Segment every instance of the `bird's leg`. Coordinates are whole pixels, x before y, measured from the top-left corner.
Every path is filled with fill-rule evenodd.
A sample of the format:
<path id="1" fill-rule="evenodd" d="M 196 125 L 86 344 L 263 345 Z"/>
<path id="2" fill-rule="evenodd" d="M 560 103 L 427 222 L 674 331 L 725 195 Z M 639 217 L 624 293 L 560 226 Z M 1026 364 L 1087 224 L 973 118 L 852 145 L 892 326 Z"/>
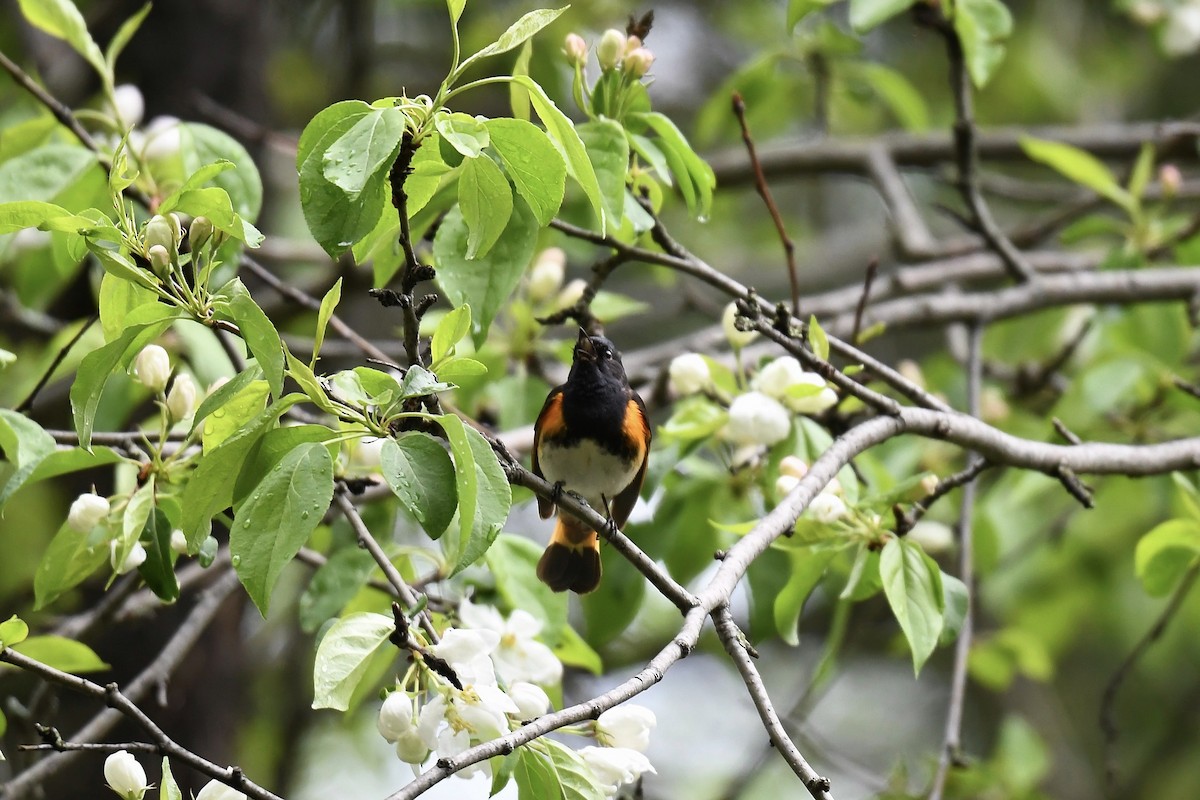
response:
<path id="1" fill-rule="evenodd" d="M 550 498 L 553 503 L 557 504 L 562 498 L 566 481 L 560 480 L 553 483 Z"/>
<path id="2" fill-rule="evenodd" d="M 603 503 L 606 518 L 605 529 L 606 533 L 610 536 L 618 531 L 618 527 L 615 521 L 612 517 L 610 504 L 608 496 L 600 495 Z"/>

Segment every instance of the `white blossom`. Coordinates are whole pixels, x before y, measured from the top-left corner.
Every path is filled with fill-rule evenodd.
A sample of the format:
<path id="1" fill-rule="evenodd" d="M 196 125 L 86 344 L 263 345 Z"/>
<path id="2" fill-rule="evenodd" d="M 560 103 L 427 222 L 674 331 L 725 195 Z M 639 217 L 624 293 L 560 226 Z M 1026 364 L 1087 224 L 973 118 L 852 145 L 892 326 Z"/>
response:
<path id="1" fill-rule="evenodd" d="M 87 533 L 107 518 L 111 509 L 109 501 L 105 498 L 92 493 L 86 493 L 80 495 L 72 504 L 69 511 L 67 520 L 70 527 L 80 533 Z"/>
<path id="2" fill-rule="evenodd" d="M 194 800 L 246 800 L 246 795 L 242 792 L 236 790 L 216 780 L 210 780 L 200 791 L 196 796 Z"/>
<path id="3" fill-rule="evenodd" d="M 651 710 L 643 706 L 627 703 L 612 708 L 602 713 L 597 719 L 595 724 L 597 741 L 603 745 L 616 748 L 627 748 L 643 753 L 648 749 L 650 732 L 657 724 L 656 716 Z"/>
<path id="4" fill-rule="evenodd" d="M 127 129 L 140 123 L 144 115 L 145 107 L 143 95 L 136 85 L 124 84 L 116 87 L 113 91 L 114 108 L 122 129 Z"/>
<path id="5" fill-rule="evenodd" d="M 807 475 L 809 467 L 806 461 L 794 455 L 789 455 L 780 460 L 779 468 L 780 474 L 801 479 Z"/>
<path id="6" fill-rule="evenodd" d="M 134 378 L 152 392 L 156 393 L 161 392 L 165 388 L 171 373 L 170 359 L 166 351 L 161 346 L 151 344 L 145 347 L 137 356 L 134 363 Z"/>
<path id="7" fill-rule="evenodd" d="M 521 609 L 514 610 L 506 620 L 495 607 L 477 605 L 465 600 L 460 606 L 459 614 L 464 625 L 472 631 L 489 632 L 499 635 L 498 644 L 490 654 L 499 678 L 508 686 L 521 681 L 545 685 L 557 683 L 562 677 L 562 665 L 549 647 L 535 639 L 543 624 L 529 613 Z"/>
<path id="8" fill-rule="evenodd" d="M 111 754 L 106 758 L 104 766 L 104 776 L 108 785 L 117 795 L 125 800 L 141 800 L 148 788 L 147 778 L 144 769 L 132 754 L 125 750 L 121 750 Z"/>
<path id="9" fill-rule="evenodd" d="M 385 699 L 380 709 L 377 720 L 377 728 L 380 734 L 390 743 L 394 743 L 407 733 L 415 731 L 416 722 L 412 700 L 405 691 L 392 691 Z"/>
<path id="10" fill-rule="evenodd" d="M 552 247 L 542 250 L 538 255 L 530 271 L 528 283 L 530 299 L 536 302 L 542 302 L 549 299 L 558 292 L 562 285 L 565 276 L 566 258 L 565 250 L 558 247 Z M 586 55 L 586 44 L 583 49 Z"/>
<path id="11" fill-rule="evenodd" d="M 614 797 L 620 786 L 636 781 L 644 772 L 657 773 L 646 756 L 635 750 L 626 748 L 589 746 L 579 750 L 578 754 L 593 772 L 597 780 L 604 789 L 608 797 Z"/>
<path id="12" fill-rule="evenodd" d="M 847 509 L 843 500 L 831 492 L 826 491 L 821 493 L 810 502 L 807 510 L 810 516 L 818 522 L 831 523 L 845 516 Z"/>
<path id="13" fill-rule="evenodd" d="M 440 642 L 430 648 L 434 654 L 448 662 L 464 686 L 496 686 L 495 669 L 490 655 L 496 648 L 500 641 L 500 634 L 491 630 L 471 630 L 464 628 L 454 628 L 446 631 Z"/>
<path id="14" fill-rule="evenodd" d="M 191 417 L 195 410 L 198 391 L 195 382 L 189 374 L 181 373 L 176 376 L 166 399 L 167 408 L 172 420 L 177 422 L 185 420 Z"/>
<path id="15" fill-rule="evenodd" d="M 171 550 L 180 555 L 186 555 L 188 551 L 188 545 L 187 538 L 183 531 L 179 529 L 174 529 L 171 534 L 170 539 L 170 546 Z"/>
<path id="16" fill-rule="evenodd" d="M 476 685 L 466 687 L 463 691 L 453 690 L 434 698 L 421 709 L 416 731 L 425 748 L 436 751 L 440 758 L 453 758 L 469 748 L 472 742 L 490 741 L 510 731 L 507 714 L 519 714 L 519 710 L 513 700 L 496 686 Z M 489 771 L 485 763 L 466 768 L 457 774 L 468 778 L 479 770 Z"/>
<path id="17" fill-rule="evenodd" d="M 943 523 L 931 520 L 922 519 L 916 523 L 907 535 L 908 540 L 918 543 L 926 553 L 933 554 L 947 551 L 953 546 L 955 538 L 953 532 L 950 527 Z"/>
<path id="18" fill-rule="evenodd" d="M 675 357 L 671 362 L 668 369 L 669 387 L 673 395 L 680 397 L 690 395 L 703 391 L 711 385 L 711 373 L 707 362 L 699 353 L 686 353 Z"/>
<path id="19" fill-rule="evenodd" d="M 757 331 L 742 331 L 737 329 L 735 322 L 737 315 L 736 302 L 731 302 L 725 307 L 722 317 L 722 324 L 726 337 L 736 350 L 746 346 L 758 337 Z"/>
<path id="20" fill-rule="evenodd" d="M 787 437 L 790 429 L 790 414 L 778 401 L 760 392 L 751 391 L 741 395 L 734 400 L 730 407 L 727 431 L 729 438 L 736 442 L 744 444 L 773 444 Z"/>
<path id="21" fill-rule="evenodd" d="M 400 760 L 413 765 L 419 765 L 427 759 L 430 751 L 423 741 L 415 728 L 401 735 L 394 743 L 397 756 Z"/>
<path id="22" fill-rule="evenodd" d="M 752 387 L 762 392 L 778 399 L 782 399 L 791 386 L 801 382 L 805 371 L 797 359 L 791 356 L 782 356 L 771 361 L 761 368 L 752 380 Z"/>
<path id="23" fill-rule="evenodd" d="M 151 120 L 145 128 L 145 137 L 146 141 L 142 153 L 144 158 L 151 161 L 159 161 L 168 159 L 178 154 L 181 148 L 181 138 L 180 119 L 170 116 L 160 116 Z"/>
<path id="24" fill-rule="evenodd" d="M 110 563 L 114 571 L 120 574 L 125 574 L 134 570 L 144 563 L 148 555 L 144 546 L 139 542 L 135 542 L 122 561 L 118 562 L 120 558 L 121 544 L 118 540 L 113 540 L 110 544 Z"/>
<path id="25" fill-rule="evenodd" d="M 550 706 L 550 699 L 542 688 L 532 683 L 521 681 L 511 685 L 508 690 L 508 694 L 518 709 L 518 719 L 527 720 L 536 718 L 546 713 Z"/>

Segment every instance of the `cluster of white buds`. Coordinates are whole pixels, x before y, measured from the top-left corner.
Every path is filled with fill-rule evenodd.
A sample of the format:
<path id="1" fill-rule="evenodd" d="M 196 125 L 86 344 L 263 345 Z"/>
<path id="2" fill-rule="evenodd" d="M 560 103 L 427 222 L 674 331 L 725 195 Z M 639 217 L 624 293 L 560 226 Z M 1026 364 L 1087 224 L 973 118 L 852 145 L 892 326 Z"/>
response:
<path id="1" fill-rule="evenodd" d="M 848 509 L 842 496 L 843 488 L 836 477 L 829 481 L 818 495 L 808 505 L 806 513 L 810 518 L 823 523 L 832 523 L 846 516 Z M 779 468 L 780 473 L 775 485 L 776 494 L 780 498 L 794 490 L 801 480 L 808 472 L 808 464 L 797 456 L 786 456 L 781 460 Z"/>
<path id="2" fill-rule="evenodd" d="M 752 381 L 753 388 L 782 403 L 795 413 L 808 414 L 818 414 L 836 405 L 838 399 L 836 394 L 817 373 L 805 371 L 798 361 L 793 356 L 783 356 L 773 360 L 762 367 Z"/>
<path id="3" fill-rule="evenodd" d="M 192 377 L 185 373 L 178 373 L 171 382 L 172 369 L 169 356 L 165 349 L 158 345 L 151 344 L 143 348 L 135 358 L 133 365 L 133 378 L 155 394 L 162 394 L 170 381 L 171 385 L 170 392 L 166 394 L 165 405 L 172 422 L 179 422 L 190 418 L 195 410 L 198 397 L 198 389 Z"/>
<path id="4" fill-rule="evenodd" d="M 617 29 L 608 29 L 602 35 L 596 47 L 597 59 L 602 71 L 607 72 L 618 70 L 635 79 L 641 78 L 647 74 L 655 58 L 654 54 L 644 46 L 641 39 L 635 35 L 628 35 Z M 565 38 L 563 52 L 569 64 L 581 68 L 586 61 L 588 48 L 586 41 L 576 33 L 571 33 Z"/>
<path id="5" fill-rule="evenodd" d="M 671 362 L 668 369 L 668 386 L 672 394 L 678 397 L 682 397 L 703 392 L 711 388 L 712 382 L 711 372 L 708 363 L 703 356 L 697 353 L 685 353 L 674 358 Z"/>
<path id="6" fill-rule="evenodd" d="M 144 769 L 132 754 L 125 750 L 120 750 L 106 757 L 104 765 L 104 776 L 109 788 L 123 800 L 141 800 L 151 787 Z M 195 800 L 246 800 L 246 795 L 216 780 L 210 780 L 195 796 Z"/>
<path id="7" fill-rule="evenodd" d="M 460 690 L 439 679 L 431 690 L 427 682 L 423 691 L 401 685 L 387 695 L 378 713 L 377 728 L 402 761 L 418 766 L 433 756 L 452 759 L 476 744 L 503 736 L 524 722 L 546 714 L 551 704 L 544 687 L 560 684 L 564 667 L 548 646 L 537 640 L 543 623 L 519 608 L 506 617 L 493 607 L 464 601 L 457 612 L 462 626 L 446 630 L 438 643 L 429 647 L 430 652 L 448 663 L 462 686 Z M 623 785 L 654 769 L 643 754 L 656 721 L 652 711 L 628 704 L 603 713 L 594 723 L 593 732 L 600 747 L 586 747 L 578 752 L 611 796 Z M 485 761 L 461 769 L 457 774 L 465 778 L 490 771 L 489 762 Z"/>

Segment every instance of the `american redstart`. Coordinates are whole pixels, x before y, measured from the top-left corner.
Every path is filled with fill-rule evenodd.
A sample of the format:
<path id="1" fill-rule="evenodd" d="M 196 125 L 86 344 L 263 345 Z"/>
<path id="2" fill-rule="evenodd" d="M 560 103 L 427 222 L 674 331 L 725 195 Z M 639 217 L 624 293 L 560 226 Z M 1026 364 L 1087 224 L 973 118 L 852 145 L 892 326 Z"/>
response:
<path id="1" fill-rule="evenodd" d="M 562 490 L 570 490 L 582 496 L 592 508 L 607 511 L 611 523 L 619 527 L 627 520 L 637 500 L 645 476 L 651 432 L 643 400 L 630 386 L 617 349 L 606 337 L 590 336 L 582 328 L 573 353 L 573 362 L 567 381 L 550 392 L 534 426 L 533 471 Z M 602 574 L 597 532 L 573 515 L 560 510 L 549 544 L 538 563 L 537 576 L 554 591 L 570 590 L 581 594 L 596 590 Z M 548 518 L 556 507 L 550 499 L 538 497 L 540 517 Z"/>

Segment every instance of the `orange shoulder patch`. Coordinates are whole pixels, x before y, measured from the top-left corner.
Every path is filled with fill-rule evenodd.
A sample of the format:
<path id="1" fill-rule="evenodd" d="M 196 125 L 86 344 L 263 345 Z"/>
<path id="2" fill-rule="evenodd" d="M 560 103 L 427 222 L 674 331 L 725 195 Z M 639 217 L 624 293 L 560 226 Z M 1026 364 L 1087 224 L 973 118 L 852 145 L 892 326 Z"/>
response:
<path id="1" fill-rule="evenodd" d="M 565 429 L 565 421 L 562 408 L 563 400 L 562 392 L 556 392 L 549 397 L 535 424 L 535 430 L 539 441 L 548 437 L 553 438 L 563 433 Z"/>
<path id="2" fill-rule="evenodd" d="M 636 400 L 630 399 L 627 405 L 624 421 L 623 431 L 626 438 L 635 443 L 640 457 L 644 456 L 650 440 L 651 433 L 648 420 L 642 407 Z"/>

